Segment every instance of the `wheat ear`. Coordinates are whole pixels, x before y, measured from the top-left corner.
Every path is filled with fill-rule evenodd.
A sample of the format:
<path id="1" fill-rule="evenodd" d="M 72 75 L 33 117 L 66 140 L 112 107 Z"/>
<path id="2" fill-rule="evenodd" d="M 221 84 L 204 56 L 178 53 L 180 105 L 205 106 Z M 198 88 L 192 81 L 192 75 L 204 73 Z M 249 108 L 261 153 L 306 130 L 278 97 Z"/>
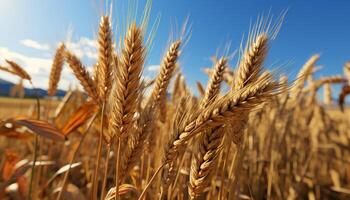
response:
<path id="1" fill-rule="evenodd" d="M 136 136 L 130 140 L 122 161 L 121 169 L 123 179 L 129 171 L 137 162 L 142 153 L 147 137 L 151 134 L 154 127 L 154 121 L 153 121 L 155 113 L 154 109 L 160 105 L 161 101 L 165 101 L 162 103 L 166 103 L 166 92 L 171 77 L 176 67 L 176 62 L 178 58 L 179 54 L 179 50 L 181 42 L 180 39 L 172 44 L 163 59 L 161 63 L 161 67 L 160 72 L 155 82 L 155 86 L 145 108 L 142 113 L 139 122 L 140 129 L 136 131 Z"/>
<path id="2" fill-rule="evenodd" d="M 313 70 L 315 63 L 319 60 L 320 56 L 317 54 L 315 55 L 313 55 L 303 66 L 299 72 L 297 76 L 297 80 L 295 81 L 294 85 L 291 89 L 291 95 L 293 99 L 297 99 L 300 95 L 300 93 L 301 93 L 308 76 L 313 72 Z"/>
<path id="3" fill-rule="evenodd" d="M 203 193 L 204 189 L 208 186 L 210 182 L 217 163 L 217 160 L 222 149 L 221 147 L 223 142 L 223 138 L 225 133 L 225 127 L 217 127 L 213 129 L 208 133 L 204 133 L 200 138 L 200 141 L 197 152 L 193 156 L 191 164 L 190 179 L 190 183 L 188 187 L 189 191 L 189 195 L 192 200 L 198 197 Z"/>
<path id="4" fill-rule="evenodd" d="M 235 73 L 234 84 L 234 89 L 237 90 L 241 89 L 244 86 L 255 80 L 258 76 L 261 71 L 263 63 L 266 57 L 268 50 L 268 37 L 264 32 L 256 37 L 255 41 L 252 41 L 252 43 L 247 45 L 247 47 L 239 64 L 237 72 Z"/>
<path id="5" fill-rule="evenodd" d="M 85 91 L 94 101 L 98 101 L 99 97 L 97 93 L 96 87 L 94 82 L 92 78 L 90 77 L 89 73 L 78 58 L 72 53 L 71 52 L 66 50 L 65 52 L 65 56 L 66 60 L 73 72 L 76 77 L 79 81 L 83 87 Z"/>
<path id="6" fill-rule="evenodd" d="M 123 158 L 121 160 L 120 171 L 120 175 L 121 181 L 125 179 L 130 171 L 139 161 L 144 149 L 145 144 L 146 146 L 146 141 L 148 137 L 152 127 L 151 126 L 154 119 L 154 114 L 153 110 L 151 106 L 147 106 L 145 107 L 147 108 L 143 109 L 142 114 L 139 119 L 137 123 L 137 128 L 134 137 L 128 140 L 128 144 L 124 150 L 123 154 Z"/>
<path id="7" fill-rule="evenodd" d="M 0 66 L 0 70 L 7 72 L 14 75 L 19 76 L 17 73 L 6 67 Z"/>
<path id="8" fill-rule="evenodd" d="M 122 50 L 120 65 L 116 73 L 115 81 L 112 93 L 112 102 L 110 116 L 110 127 L 109 133 L 111 137 L 117 136 L 117 141 L 116 150 L 117 154 L 116 165 L 116 176 L 115 182 L 117 191 L 120 180 L 120 171 L 121 163 L 120 165 L 121 157 L 121 143 L 122 139 L 127 137 L 132 131 L 135 120 L 134 115 L 137 109 L 140 89 L 140 77 L 144 61 L 145 48 L 142 43 L 143 41 L 143 34 L 142 29 L 137 27 L 135 22 L 130 25 L 124 39 L 124 46 Z M 115 200 L 119 199 L 117 194 Z"/>
<path id="9" fill-rule="evenodd" d="M 144 61 L 144 55 L 145 51 L 142 44 L 143 38 L 142 30 L 139 28 L 137 28 L 135 23 L 132 23 L 126 35 L 124 42 L 124 47 L 122 51 L 122 55 L 121 62 L 115 77 L 115 81 L 112 93 L 112 102 L 110 116 L 110 124 L 111 129 L 110 133 L 113 138 L 114 135 L 121 136 L 125 136 L 131 128 L 133 124 L 133 118 L 137 108 L 137 101 L 139 94 L 140 80 L 140 76 Z"/>
<path id="10" fill-rule="evenodd" d="M 168 143 L 165 147 L 165 156 L 169 150 L 172 146 L 172 141 L 174 141 L 178 138 L 181 131 L 183 129 L 187 122 L 191 118 L 190 113 L 191 103 L 187 103 L 190 99 L 188 95 L 187 97 L 181 97 L 179 101 L 179 103 L 176 109 L 174 120 L 172 124 L 172 132 L 171 137 Z M 161 189 L 161 198 L 163 199 L 167 199 L 168 189 L 170 185 L 174 179 L 177 171 L 176 169 L 177 165 L 177 160 L 175 159 L 174 158 L 173 162 L 168 162 L 168 163 L 165 167 L 162 172 Z M 178 149 L 178 154 L 181 154 L 184 150 L 184 148 L 180 149 Z M 164 157 L 165 163 L 166 161 L 166 157 Z"/>
<path id="11" fill-rule="evenodd" d="M 12 70 L 11 71 L 15 73 L 15 74 L 19 76 L 23 79 L 25 79 L 31 81 L 31 77 L 20 65 L 13 61 L 7 60 L 5 60 L 10 66 Z"/>
<path id="12" fill-rule="evenodd" d="M 198 170 L 201 165 L 204 161 L 203 157 L 208 150 L 209 152 L 208 146 L 207 148 L 208 143 L 213 142 L 218 145 L 214 145 L 214 149 L 220 145 L 221 141 L 221 134 L 223 137 L 223 131 L 220 127 L 215 129 L 211 129 L 205 130 L 201 133 L 201 137 L 199 137 L 199 143 L 197 151 L 198 154 L 192 157 L 191 173 L 190 180 L 189 193 L 191 197 L 195 197 L 194 192 L 199 194 L 202 192 L 201 189 L 196 189 L 196 187 L 201 188 L 207 186 L 208 181 L 202 180 L 202 184 L 196 184 L 199 180 L 199 176 L 202 176 L 201 172 Z M 223 79 L 223 75 L 225 71 L 227 63 L 227 58 L 220 58 L 216 63 L 213 71 L 210 76 L 206 91 L 200 105 L 200 108 L 205 109 L 212 102 L 216 99 L 220 91 L 220 86 Z M 203 171 L 211 172 L 211 170 L 207 169 Z M 213 164 L 214 160 L 215 159 L 211 158 Z M 220 128 L 220 131 L 215 130 Z M 213 141 L 215 138 L 217 141 Z"/>
<path id="13" fill-rule="evenodd" d="M 112 31 L 111 24 L 109 16 L 102 16 L 100 23 L 98 37 L 99 50 L 98 59 L 98 67 L 96 72 L 97 80 L 97 86 L 99 94 L 102 99 L 106 99 L 108 96 L 110 89 L 111 91 L 112 68 L 114 60 L 113 55 L 112 35 Z"/>
<path id="14" fill-rule="evenodd" d="M 278 93 L 280 88 L 279 85 L 274 82 L 271 82 L 271 76 L 264 76 L 264 78 L 260 78 L 259 82 L 255 82 L 235 92 L 230 92 L 211 104 L 208 108 L 201 110 L 201 112 L 196 119 L 189 122 L 180 132 L 177 137 L 173 138 L 169 143 L 171 144 L 166 153 L 165 163 L 171 163 L 177 156 L 177 150 L 183 148 L 190 139 L 198 133 L 208 128 L 214 128 L 222 125 L 225 123 L 231 122 L 239 119 L 242 113 L 250 110 L 256 108 L 256 106 L 263 102 L 268 98 Z"/>
<path id="15" fill-rule="evenodd" d="M 216 63 L 214 69 L 213 73 L 212 73 L 207 86 L 206 91 L 200 105 L 201 108 L 206 108 L 209 104 L 212 101 L 216 98 L 220 91 L 220 86 L 223 79 L 223 75 L 225 71 L 227 63 L 227 59 L 225 58 L 220 58 Z"/>
<path id="16" fill-rule="evenodd" d="M 154 88 L 151 95 L 149 103 L 158 104 L 162 97 L 166 95 L 166 91 L 173 73 L 176 67 L 176 63 L 180 52 L 179 50 L 181 43 L 180 39 L 171 44 L 170 48 L 169 49 L 161 62 L 159 75 L 157 77 Z"/>
<path id="17" fill-rule="evenodd" d="M 60 81 L 61 73 L 63 68 L 64 60 L 64 56 L 65 46 L 62 42 L 62 44 L 60 44 L 56 51 L 51 69 L 49 82 L 48 95 L 52 96 L 56 93 L 59 81 Z"/>
<path id="18" fill-rule="evenodd" d="M 201 195 L 206 187 L 208 187 L 216 165 L 217 165 L 217 159 L 220 154 L 222 150 L 223 139 L 227 129 L 223 126 L 218 126 L 212 129 L 204 131 L 201 135 L 199 141 L 198 149 L 192 159 L 191 169 L 190 176 L 190 183 L 188 188 L 191 199 L 195 199 Z M 231 133 L 233 138 L 237 137 L 237 132 L 242 132 L 242 130 L 247 121 L 242 121 L 241 116 L 248 116 L 250 109 L 249 109 L 244 112 L 241 112 L 240 117 L 236 118 L 234 121 L 234 128 L 235 130 Z M 267 86 L 267 85 L 271 83 L 265 81 L 271 80 L 271 75 L 268 73 L 263 73 L 256 81 L 257 84 L 255 90 L 253 87 L 251 91 L 260 90 Z"/>

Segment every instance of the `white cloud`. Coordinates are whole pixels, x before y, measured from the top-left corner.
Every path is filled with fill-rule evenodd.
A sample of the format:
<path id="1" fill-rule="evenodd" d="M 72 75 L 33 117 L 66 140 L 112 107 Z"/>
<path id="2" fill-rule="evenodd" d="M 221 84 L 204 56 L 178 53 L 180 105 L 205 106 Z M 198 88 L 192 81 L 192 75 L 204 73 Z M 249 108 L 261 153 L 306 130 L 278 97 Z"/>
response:
<path id="1" fill-rule="evenodd" d="M 4 47 L 0 47 L 0 65 L 6 65 L 5 59 L 13 60 L 19 64 L 32 76 L 33 82 L 36 87 L 43 88 L 47 88 L 51 67 L 53 56 L 53 52 L 50 52 L 50 46 L 47 44 L 42 44 L 30 39 L 20 40 L 20 43 L 28 47 L 32 48 L 47 51 L 43 54 L 39 54 L 36 56 L 28 56 L 8 48 Z M 84 64 L 94 63 L 98 56 L 97 52 L 98 44 L 96 40 L 93 40 L 86 37 L 82 37 L 77 40 L 73 41 L 67 41 L 66 44 L 67 48 L 77 55 L 81 59 Z M 59 85 L 59 89 L 67 89 L 71 83 L 73 87 L 80 85 L 74 76 L 70 68 L 66 65 L 65 65 L 61 75 L 61 79 Z M 20 79 L 17 77 L 4 72 L 0 72 L 0 78 L 16 83 Z M 25 87 L 31 87 L 29 83 L 25 82 Z M 88 70 L 91 71 L 91 67 L 88 67 Z"/>
<path id="2" fill-rule="evenodd" d="M 51 48 L 46 44 L 42 44 L 30 39 L 26 39 L 19 42 L 27 47 L 43 50 L 45 50 L 44 53 L 39 53 L 35 56 L 28 56 L 15 50 L 0 46 L 0 65 L 6 65 L 5 59 L 13 60 L 19 64 L 32 76 L 33 82 L 36 87 L 43 88 L 47 88 L 51 67 L 53 56 L 55 49 Z M 77 40 L 69 40 L 65 43 L 68 49 L 72 51 L 78 57 L 79 57 L 86 66 L 89 66 L 96 62 L 98 55 L 97 51 L 98 45 L 97 41 L 86 37 L 82 37 Z M 80 89 L 79 83 L 68 66 L 69 65 L 65 65 L 62 72 L 60 81 L 59 86 L 60 89 L 67 89 L 71 85 L 75 88 L 77 85 Z M 19 78 L 15 76 L 9 74 L 5 72 L 0 71 L 0 78 L 16 83 L 18 82 Z M 27 81 L 25 81 L 25 87 L 31 87 Z M 92 67 L 88 67 L 88 70 L 91 71 Z"/>
<path id="3" fill-rule="evenodd" d="M 147 71 L 154 72 L 158 72 L 160 68 L 160 65 L 150 65 L 146 67 Z"/>
<path id="4" fill-rule="evenodd" d="M 27 56 L 17 52 L 9 50 L 8 48 L 0 47 L 0 62 L 3 63 L 5 62 L 5 59 L 13 60 L 23 66 L 28 66 L 29 69 L 28 70 L 29 73 L 37 73 L 43 69 L 44 69 L 51 65 L 52 62 L 51 59 L 44 58 L 34 57 Z"/>
<path id="5" fill-rule="evenodd" d="M 35 49 L 46 51 L 50 49 L 50 46 L 47 44 L 42 44 L 36 41 L 29 39 L 23 39 L 25 40 L 21 40 L 20 43 L 25 46 L 28 47 Z"/>
<path id="6" fill-rule="evenodd" d="M 97 51 L 98 44 L 96 40 L 93 40 L 86 37 L 81 37 L 78 41 L 74 42 L 68 41 L 66 44 L 67 48 L 75 53 L 76 55 L 77 56 L 82 59 L 84 58 L 93 59 L 97 59 L 98 56 Z"/>
<path id="7" fill-rule="evenodd" d="M 81 37 L 83 38 L 80 38 L 79 43 L 82 45 L 89 46 L 95 48 L 99 47 L 98 46 L 98 44 L 96 40 L 93 40 L 85 37 Z"/>
<path id="8" fill-rule="evenodd" d="M 0 47 L 0 65 L 7 65 L 5 59 L 13 60 L 22 66 L 31 76 L 36 87 L 43 88 L 47 88 L 48 84 L 51 67 L 52 62 L 52 58 L 27 56 L 18 52 L 7 49 L 9 48 Z M 59 89 L 67 89 L 70 84 L 74 85 L 72 86 L 78 85 L 78 82 L 71 71 L 67 65 L 65 65 L 61 75 L 61 79 L 59 85 Z M 15 76 L 9 74 L 5 72 L 0 72 L 0 78 L 16 83 L 18 82 L 19 78 Z M 25 87 L 31 87 L 27 81 L 24 81 Z"/>

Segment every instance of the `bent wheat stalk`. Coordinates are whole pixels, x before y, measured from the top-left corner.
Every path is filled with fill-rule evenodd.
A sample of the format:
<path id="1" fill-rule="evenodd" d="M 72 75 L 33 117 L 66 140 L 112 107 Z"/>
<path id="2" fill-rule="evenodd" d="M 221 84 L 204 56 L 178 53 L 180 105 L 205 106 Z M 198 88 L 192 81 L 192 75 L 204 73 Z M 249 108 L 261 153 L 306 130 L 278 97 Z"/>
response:
<path id="1" fill-rule="evenodd" d="M 172 138 L 169 142 L 170 146 L 165 154 L 164 162 L 169 165 L 175 160 L 177 159 L 178 154 L 178 150 L 184 147 L 189 140 L 198 133 L 208 128 L 214 128 L 235 120 L 238 120 L 242 112 L 246 112 L 251 110 L 255 108 L 260 104 L 270 97 L 276 95 L 279 91 L 280 86 L 274 82 L 271 82 L 271 76 L 266 76 L 260 80 L 243 88 L 240 90 L 233 93 L 229 93 L 219 99 L 207 108 L 202 110 L 200 114 L 193 120 L 187 123 L 186 125 L 175 138 Z"/>

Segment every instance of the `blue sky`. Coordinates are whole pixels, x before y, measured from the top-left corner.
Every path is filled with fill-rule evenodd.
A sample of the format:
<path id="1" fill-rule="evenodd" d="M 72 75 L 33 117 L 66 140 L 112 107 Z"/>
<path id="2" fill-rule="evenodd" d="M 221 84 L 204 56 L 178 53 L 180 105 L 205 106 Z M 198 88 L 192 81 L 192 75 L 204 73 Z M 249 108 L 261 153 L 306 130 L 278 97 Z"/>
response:
<path id="1" fill-rule="evenodd" d="M 231 52 L 238 48 L 243 36 L 247 34 L 251 23 L 255 21 L 258 15 L 269 12 L 275 16 L 288 9 L 282 28 L 275 40 L 271 42 L 271 47 L 266 66 L 277 66 L 290 63 L 279 70 L 293 78 L 306 60 L 314 53 L 321 53 L 321 58 L 318 64 L 324 67 L 317 75 L 322 76 L 333 75 L 342 73 L 342 67 L 345 61 L 350 60 L 350 13 L 350 1 L 344 0 L 331 1 L 301 0 L 247 0 L 243 1 L 229 0 L 179 0 L 175 1 L 167 0 L 153 0 L 150 20 L 150 24 L 155 23 L 157 16 L 161 15 L 160 22 L 155 34 L 152 49 L 148 54 L 148 59 L 144 72 L 146 76 L 155 74 L 146 68 L 149 65 L 158 65 L 168 43 L 170 32 L 176 23 L 181 25 L 188 15 L 192 28 L 192 36 L 183 50 L 180 61 L 182 70 L 189 85 L 194 88 L 196 79 L 206 84 L 207 78 L 200 68 L 211 66 L 210 57 L 216 54 L 217 50 L 222 51 L 228 41 L 232 42 Z M 62 0 L 58 1 L 34 0 L 1 0 L 0 7 L 0 64 L 3 64 L 5 58 L 14 59 L 23 65 L 34 77 L 34 83 L 40 87 L 47 88 L 51 59 L 58 42 L 65 41 L 70 37 L 71 48 L 89 65 L 94 62 L 95 52 L 95 38 L 101 13 L 105 10 L 105 3 L 100 0 Z M 121 21 L 127 12 L 126 0 L 113 1 L 114 7 L 113 16 L 114 28 Z M 66 88 L 70 82 L 77 83 L 69 70 L 65 69 L 62 82 L 59 88 Z M 0 72 L 0 78 L 16 82 L 17 78 Z M 141 13 L 145 0 L 139 0 L 139 9 Z M 114 40 L 119 40 L 118 34 Z M 233 60 L 231 64 L 233 65 L 237 62 Z"/>

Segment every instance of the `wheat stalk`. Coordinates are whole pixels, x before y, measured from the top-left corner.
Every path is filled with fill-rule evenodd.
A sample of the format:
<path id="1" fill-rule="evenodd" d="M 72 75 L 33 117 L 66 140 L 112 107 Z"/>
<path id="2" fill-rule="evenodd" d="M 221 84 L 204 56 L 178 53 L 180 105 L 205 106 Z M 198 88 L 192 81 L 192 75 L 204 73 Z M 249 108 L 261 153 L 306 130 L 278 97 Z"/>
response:
<path id="1" fill-rule="evenodd" d="M 325 83 L 323 89 L 324 87 L 324 101 L 325 105 L 331 105 L 332 103 L 332 91 L 330 83 Z"/>
<path id="2" fill-rule="evenodd" d="M 313 55 L 303 66 L 299 72 L 297 76 L 297 80 L 296 80 L 294 85 L 291 89 L 291 95 L 293 99 L 295 99 L 299 97 L 300 93 L 301 93 L 308 76 L 313 72 L 313 69 L 315 64 L 319 59 L 320 56 L 317 54 L 315 55 Z"/>

